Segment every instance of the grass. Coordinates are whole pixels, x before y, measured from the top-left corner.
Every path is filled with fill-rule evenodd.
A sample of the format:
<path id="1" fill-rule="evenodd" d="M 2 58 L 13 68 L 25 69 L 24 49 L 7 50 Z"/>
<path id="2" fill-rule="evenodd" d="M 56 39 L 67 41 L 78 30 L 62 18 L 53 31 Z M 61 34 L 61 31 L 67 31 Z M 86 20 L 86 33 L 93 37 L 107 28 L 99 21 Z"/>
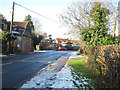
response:
<path id="1" fill-rule="evenodd" d="M 88 57 L 86 56 L 82 56 L 84 57 L 80 57 L 69 59 L 67 62 L 69 66 L 73 67 L 72 74 L 74 71 L 77 75 L 78 76 L 80 77 L 81 76 L 81 72 L 83 76 L 87 78 L 91 79 L 91 84 L 93 87 L 97 87 L 96 86 L 97 79 L 96 79 L 98 76 L 98 74 L 93 72 L 94 71 L 92 71 L 86 66 L 87 60 Z"/>

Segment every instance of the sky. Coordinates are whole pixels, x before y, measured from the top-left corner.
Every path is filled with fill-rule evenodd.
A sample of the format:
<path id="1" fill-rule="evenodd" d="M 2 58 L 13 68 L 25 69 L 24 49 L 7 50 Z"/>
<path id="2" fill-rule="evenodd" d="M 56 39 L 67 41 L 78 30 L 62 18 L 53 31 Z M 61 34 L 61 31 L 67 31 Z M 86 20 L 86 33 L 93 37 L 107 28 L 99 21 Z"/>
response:
<path id="1" fill-rule="evenodd" d="M 12 6 L 13 1 L 16 3 L 21 5 L 25 7 L 42 15 L 51 19 L 53 20 L 49 20 L 38 15 L 27 10 L 26 10 L 23 8 L 17 5 L 15 5 L 14 17 L 14 21 L 23 21 L 28 14 L 30 14 L 32 17 L 33 21 L 37 20 L 41 25 L 40 29 L 37 29 L 35 30 L 41 33 L 46 32 L 48 36 L 49 35 L 51 34 L 54 39 L 57 38 L 66 38 L 75 39 L 65 34 L 66 33 L 67 33 L 68 28 L 64 25 L 61 23 L 60 22 L 59 15 L 60 17 L 61 13 L 64 13 L 65 9 L 70 5 L 71 5 L 72 2 L 76 0 L 2 0 L 0 2 L 0 13 L 4 15 L 7 20 L 9 21 L 11 20 L 12 12 L 11 14 Z M 118 33 L 117 31 L 116 33 Z"/>
<path id="2" fill-rule="evenodd" d="M 48 36 L 49 35 L 51 34 L 53 38 L 67 38 L 70 36 L 65 36 L 64 32 L 65 33 L 67 33 L 67 27 L 66 27 L 61 23 L 60 22 L 59 16 L 64 12 L 65 8 L 72 3 L 72 0 L 1 0 L 0 3 L 0 13 L 4 15 L 8 22 L 9 21 L 11 20 L 12 12 L 11 14 L 12 9 L 12 5 L 13 1 L 16 3 L 21 5 L 25 7 L 42 15 L 51 19 L 53 20 L 51 20 L 47 19 L 38 15 L 27 10 L 15 4 L 14 19 L 14 21 L 23 21 L 28 14 L 30 14 L 32 17 L 33 21 L 38 20 L 36 21 L 40 22 L 41 26 L 40 28 L 42 29 L 38 30 L 35 31 L 46 32 Z"/>

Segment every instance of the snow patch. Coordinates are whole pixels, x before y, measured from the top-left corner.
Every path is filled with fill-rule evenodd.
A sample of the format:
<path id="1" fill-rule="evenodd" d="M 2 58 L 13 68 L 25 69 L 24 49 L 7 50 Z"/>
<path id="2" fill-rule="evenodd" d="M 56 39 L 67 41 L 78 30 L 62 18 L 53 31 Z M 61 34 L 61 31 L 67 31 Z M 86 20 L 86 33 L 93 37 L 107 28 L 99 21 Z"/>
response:
<path id="1" fill-rule="evenodd" d="M 32 87 L 37 88 L 49 88 L 47 87 L 52 88 L 75 88 L 75 87 L 72 81 L 73 80 L 73 76 L 72 76 L 70 67 L 66 65 L 65 66 L 65 67 L 60 70 L 62 71 L 57 72 L 53 71 L 49 68 L 47 68 L 42 72 L 40 73 L 29 81 L 22 86 L 21 88 L 34 88 Z"/>
<path id="2" fill-rule="evenodd" d="M 32 52 L 52 52 L 56 50 L 41 50 L 37 51 L 35 50 Z"/>
<path id="3" fill-rule="evenodd" d="M 6 57 L 8 55 L 4 55 L 0 54 L 0 57 Z"/>

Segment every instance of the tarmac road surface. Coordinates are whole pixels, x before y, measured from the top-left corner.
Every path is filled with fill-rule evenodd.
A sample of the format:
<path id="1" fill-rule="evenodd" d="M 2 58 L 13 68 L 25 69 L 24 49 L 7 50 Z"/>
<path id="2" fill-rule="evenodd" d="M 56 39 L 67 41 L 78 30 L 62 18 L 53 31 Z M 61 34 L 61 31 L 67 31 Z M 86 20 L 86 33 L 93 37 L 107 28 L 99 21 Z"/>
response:
<path id="1" fill-rule="evenodd" d="M 12 56 L 10 56 L 2 58 L 2 65 L 1 63 L 0 67 L 2 67 L 2 88 L 15 88 L 19 85 L 23 83 L 24 81 L 29 79 L 36 74 L 39 70 L 47 65 L 53 61 L 57 60 L 60 56 L 66 55 L 70 55 L 68 54 L 75 51 L 39 51 L 41 52 L 37 52 L 25 53 Z"/>

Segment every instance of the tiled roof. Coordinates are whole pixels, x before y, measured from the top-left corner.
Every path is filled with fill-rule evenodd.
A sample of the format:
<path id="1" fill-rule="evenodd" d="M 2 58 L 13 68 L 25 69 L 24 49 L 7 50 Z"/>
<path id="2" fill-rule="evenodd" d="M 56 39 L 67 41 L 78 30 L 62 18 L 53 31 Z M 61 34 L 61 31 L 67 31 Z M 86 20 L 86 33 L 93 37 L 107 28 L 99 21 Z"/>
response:
<path id="1" fill-rule="evenodd" d="M 56 40 L 61 42 L 62 41 L 67 41 L 64 39 L 60 38 L 56 38 Z"/>
<path id="2" fill-rule="evenodd" d="M 14 21 L 13 24 L 14 25 L 20 26 L 21 27 L 25 29 L 28 23 L 28 21 L 20 21 L 22 22 L 18 21 Z M 7 22 L 10 23 L 10 21 Z"/>

